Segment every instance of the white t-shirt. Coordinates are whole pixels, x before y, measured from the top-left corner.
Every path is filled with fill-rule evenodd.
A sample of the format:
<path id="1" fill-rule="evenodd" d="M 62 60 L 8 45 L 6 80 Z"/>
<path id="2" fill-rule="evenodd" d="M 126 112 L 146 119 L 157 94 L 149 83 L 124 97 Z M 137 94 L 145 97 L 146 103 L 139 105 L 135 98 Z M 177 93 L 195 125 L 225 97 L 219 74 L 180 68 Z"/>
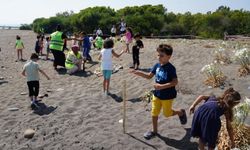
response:
<path id="1" fill-rule="evenodd" d="M 126 30 L 126 23 L 125 22 L 121 22 L 120 32 L 121 30 L 122 32 Z"/>
<path id="2" fill-rule="evenodd" d="M 102 35 L 103 34 L 101 29 L 98 29 L 96 33 L 96 35 Z"/>
<path id="3" fill-rule="evenodd" d="M 113 27 L 111 30 L 111 33 L 116 33 L 116 28 Z"/>
<path id="4" fill-rule="evenodd" d="M 112 49 L 102 49 L 101 52 L 101 57 L 102 55 L 101 60 L 101 69 L 104 70 L 113 70 L 112 63 Z"/>
<path id="5" fill-rule="evenodd" d="M 31 60 L 29 60 L 24 66 L 23 68 L 25 71 L 27 78 L 28 83 L 30 81 L 39 81 L 39 67 L 38 63 L 35 62 Z"/>

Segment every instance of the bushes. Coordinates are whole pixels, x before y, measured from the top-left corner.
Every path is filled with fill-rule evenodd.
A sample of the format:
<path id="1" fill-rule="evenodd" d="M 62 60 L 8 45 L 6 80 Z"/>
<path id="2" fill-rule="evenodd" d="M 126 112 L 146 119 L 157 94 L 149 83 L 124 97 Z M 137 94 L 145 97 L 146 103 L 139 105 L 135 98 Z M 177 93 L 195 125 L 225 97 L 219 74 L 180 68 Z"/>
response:
<path id="1" fill-rule="evenodd" d="M 99 27 L 102 29 L 105 34 L 110 34 L 110 30 L 112 25 L 116 25 L 117 29 L 119 29 L 119 23 L 121 18 L 125 18 L 124 19 L 128 26 L 132 27 L 134 33 L 139 32 L 143 35 L 151 35 L 152 33 L 155 35 L 193 35 L 200 36 L 206 38 L 221 38 L 224 36 L 224 32 L 228 32 L 230 34 L 250 34 L 250 12 L 242 10 L 232 10 L 228 7 L 222 6 L 218 8 L 215 12 L 209 12 L 206 14 L 196 13 L 198 14 L 192 14 L 188 12 L 184 14 L 175 14 L 171 12 L 167 12 L 163 5 L 145 5 L 141 6 L 126 7 L 118 10 L 117 11 L 109 7 L 97 7 L 87 8 L 82 10 L 78 13 L 68 12 L 58 13 L 55 17 L 45 18 L 39 18 L 33 21 L 33 30 L 40 33 L 43 28 L 45 33 L 50 33 L 54 31 L 57 24 L 61 24 L 65 32 L 74 32 L 85 31 L 88 33 L 93 33 L 93 31 Z"/>

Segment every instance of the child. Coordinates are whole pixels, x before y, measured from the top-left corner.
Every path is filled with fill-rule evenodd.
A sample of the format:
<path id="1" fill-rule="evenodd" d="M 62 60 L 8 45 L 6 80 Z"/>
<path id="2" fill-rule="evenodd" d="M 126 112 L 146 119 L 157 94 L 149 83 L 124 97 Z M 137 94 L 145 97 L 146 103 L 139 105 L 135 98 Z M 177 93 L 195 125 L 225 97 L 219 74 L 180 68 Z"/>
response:
<path id="1" fill-rule="evenodd" d="M 95 46 L 98 50 L 102 49 L 103 45 L 103 40 L 101 36 L 97 36 L 95 40 Z"/>
<path id="2" fill-rule="evenodd" d="M 35 45 L 35 53 L 38 54 L 39 54 L 40 50 L 40 35 L 37 35 L 37 39 Z"/>
<path id="3" fill-rule="evenodd" d="M 24 45 L 22 41 L 21 42 L 21 37 L 17 35 L 16 37 L 16 41 L 15 48 L 17 51 L 17 58 L 19 58 L 15 61 L 17 62 L 19 60 L 23 61 L 22 50 L 24 49 Z M 21 59 L 19 59 L 20 57 L 21 54 Z"/>
<path id="4" fill-rule="evenodd" d="M 133 33 L 132 34 L 132 29 L 128 27 L 126 30 L 125 36 L 126 46 L 127 47 L 126 52 L 129 53 L 130 53 L 129 46 L 132 41 Z"/>
<path id="5" fill-rule="evenodd" d="M 87 34 L 85 33 L 87 32 L 83 32 L 83 40 L 82 38 L 83 42 L 83 46 L 82 44 L 83 48 L 83 55 L 85 58 L 87 60 L 91 62 L 92 60 L 92 58 L 89 53 L 90 53 L 91 45 L 91 43 Z"/>
<path id="6" fill-rule="evenodd" d="M 175 116 L 173 115 L 178 115 L 180 120 L 181 124 L 186 124 L 187 122 L 187 118 L 185 110 L 183 109 L 176 110 L 172 109 L 172 104 L 177 95 L 177 91 L 176 91 L 175 87 L 178 83 L 176 72 L 175 68 L 169 61 L 172 55 L 173 50 L 171 46 L 167 45 L 163 44 L 165 45 L 160 45 L 157 49 L 159 62 L 153 67 L 150 73 L 144 73 L 140 71 L 134 70 L 131 72 L 137 75 L 147 79 L 151 79 L 154 75 L 155 77 L 155 82 L 154 87 L 155 89 L 153 98 L 152 103 L 152 109 L 151 113 L 152 117 L 153 130 L 149 131 L 144 134 L 144 138 L 149 140 L 150 139 L 158 134 L 158 117 L 162 108 L 163 108 L 163 115 L 166 117 Z"/>
<path id="7" fill-rule="evenodd" d="M 43 55 L 44 41 L 44 36 L 41 36 L 39 43 L 40 49 L 39 51 L 41 56 Z"/>
<path id="8" fill-rule="evenodd" d="M 49 81 L 50 79 L 46 73 L 42 70 L 40 68 L 37 62 L 39 58 L 37 54 L 33 53 L 30 58 L 30 61 L 29 61 L 25 64 L 23 68 L 22 75 L 27 77 L 27 83 L 29 91 L 29 94 L 31 102 L 31 107 L 33 108 L 35 107 L 33 106 L 38 107 L 37 102 L 37 97 L 39 94 L 39 72 L 41 72 Z"/>
<path id="9" fill-rule="evenodd" d="M 103 74 L 104 78 L 103 85 L 104 94 L 107 95 L 109 94 L 109 90 L 110 80 L 113 68 L 112 63 L 112 56 L 114 56 L 118 58 L 125 52 L 123 51 L 122 50 L 120 54 L 115 53 L 113 49 L 114 45 L 114 43 L 112 39 L 108 39 L 104 41 L 104 48 L 101 50 L 101 54 L 99 56 L 99 60 L 101 60 L 101 67 Z"/>
<path id="10" fill-rule="evenodd" d="M 49 58 L 50 48 L 49 49 L 50 41 L 50 37 L 46 37 L 46 41 L 45 46 L 47 54 L 46 55 L 46 60 L 50 59 Z"/>
<path id="11" fill-rule="evenodd" d="M 139 58 L 140 48 L 144 48 L 143 42 L 140 40 L 141 38 L 140 34 L 136 34 L 134 37 L 135 41 L 136 39 L 135 46 L 134 44 L 132 48 L 133 64 L 133 68 L 136 70 L 138 70 L 140 63 Z"/>
<path id="12" fill-rule="evenodd" d="M 220 97 L 210 96 L 206 96 L 202 95 L 197 98 L 191 106 L 189 110 L 190 110 L 190 113 L 194 113 L 193 120 L 192 124 L 191 135 L 194 137 L 198 137 L 199 139 L 199 148 L 200 150 L 204 150 L 205 145 L 207 144 L 209 149 L 209 150 L 213 150 L 215 148 L 218 135 L 219 132 L 221 127 L 221 123 L 220 116 L 224 115 L 226 119 L 226 124 L 228 132 L 231 142 L 231 147 L 235 147 L 233 131 L 231 124 L 231 122 L 233 118 L 233 107 L 239 103 L 241 98 L 240 94 L 232 88 L 229 88 L 229 89 L 225 91 L 223 95 Z M 195 108 L 203 99 L 206 102 L 203 104 L 194 112 Z"/>

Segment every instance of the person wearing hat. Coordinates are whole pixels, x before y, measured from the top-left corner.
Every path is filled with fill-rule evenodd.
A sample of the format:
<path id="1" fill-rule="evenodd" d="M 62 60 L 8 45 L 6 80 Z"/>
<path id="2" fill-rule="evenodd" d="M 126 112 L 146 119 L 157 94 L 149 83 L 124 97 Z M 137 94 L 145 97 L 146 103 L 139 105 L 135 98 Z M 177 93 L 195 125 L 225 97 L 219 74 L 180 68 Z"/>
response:
<path id="1" fill-rule="evenodd" d="M 65 62 L 65 66 L 67 70 L 68 75 L 69 74 L 72 74 L 76 72 L 81 70 L 81 68 L 83 60 L 81 55 L 79 51 L 79 46 L 77 45 L 73 45 L 70 52 L 68 54 Z"/>
<path id="2" fill-rule="evenodd" d="M 142 41 L 141 40 L 141 35 L 138 33 L 134 36 L 135 42 L 132 48 L 133 65 L 133 67 L 135 70 L 139 69 L 140 61 L 139 62 L 139 57 L 140 49 L 145 47 L 144 46 L 144 45 Z"/>

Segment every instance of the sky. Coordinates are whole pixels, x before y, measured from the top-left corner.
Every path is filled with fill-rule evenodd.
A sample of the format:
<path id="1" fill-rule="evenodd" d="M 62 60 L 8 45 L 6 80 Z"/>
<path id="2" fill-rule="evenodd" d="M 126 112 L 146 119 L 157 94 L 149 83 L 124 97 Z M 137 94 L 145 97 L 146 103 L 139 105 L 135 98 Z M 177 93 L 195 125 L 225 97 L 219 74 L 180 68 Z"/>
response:
<path id="1" fill-rule="evenodd" d="M 159 4 L 163 4 L 167 8 L 168 12 L 180 13 L 184 13 L 188 11 L 192 13 L 196 13 L 198 12 L 205 13 L 209 11 L 215 11 L 220 5 L 228 6 L 232 9 L 239 9 L 250 10 L 250 0 L 0 0 L 0 25 L 18 25 L 26 23 L 32 23 L 34 19 L 41 17 L 45 17 L 45 18 L 53 16 L 58 12 L 71 11 L 78 12 L 83 9 L 88 7 L 99 6 L 108 6 L 117 10 L 118 9 L 123 8 L 127 6 L 138 6 L 148 4 L 156 5 Z"/>

